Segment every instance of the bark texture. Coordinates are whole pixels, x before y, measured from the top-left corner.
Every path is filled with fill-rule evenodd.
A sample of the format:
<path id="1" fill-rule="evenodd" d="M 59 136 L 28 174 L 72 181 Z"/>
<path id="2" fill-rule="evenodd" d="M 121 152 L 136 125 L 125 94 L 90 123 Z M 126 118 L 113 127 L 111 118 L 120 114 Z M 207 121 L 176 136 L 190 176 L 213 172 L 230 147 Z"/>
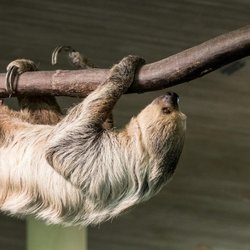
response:
<path id="1" fill-rule="evenodd" d="M 229 63 L 250 55 L 250 25 L 242 28 L 222 35 L 196 46 L 154 63 L 144 65 L 137 74 L 133 84 L 128 91 L 128 93 L 139 93 L 163 89 L 195 79 L 215 70 Z M 107 78 L 109 74 L 109 69 L 85 69 L 83 70 L 74 70 L 68 71 L 64 70 L 50 71 L 27 72 L 20 76 L 17 82 L 17 89 L 15 95 L 44 95 L 67 96 L 74 96 L 85 97 Z M 5 74 L 0 74 L 0 97 L 10 97 L 5 86 Z"/>

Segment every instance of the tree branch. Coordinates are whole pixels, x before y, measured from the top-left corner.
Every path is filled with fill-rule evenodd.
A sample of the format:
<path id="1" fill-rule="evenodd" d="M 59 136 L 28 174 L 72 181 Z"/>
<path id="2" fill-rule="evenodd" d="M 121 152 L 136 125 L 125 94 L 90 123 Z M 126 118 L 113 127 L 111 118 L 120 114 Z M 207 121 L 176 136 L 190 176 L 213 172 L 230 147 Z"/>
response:
<path id="1" fill-rule="evenodd" d="M 199 45 L 157 62 L 145 65 L 140 70 L 133 84 L 128 92 L 131 93 L 139 93 L 163 89 L 175 85 L 200 77 L 225 65 L 234 61 L 250 55 L 250 25 L 237 30 L 217 37 Z M 66 70 L 49 71 L 27 72 L 20 76 L 17 83 L 17 88 L 16 95 L 44 95 L 71 96 L 76 96 L 85 97 L 108 77 L 109 69 L 85 69 L 83 70 L 64 71 Z M 0 74 L 0 97 L 8 97 L 9 95 L 6 90 L 5 85 L 5 74 Z"/>

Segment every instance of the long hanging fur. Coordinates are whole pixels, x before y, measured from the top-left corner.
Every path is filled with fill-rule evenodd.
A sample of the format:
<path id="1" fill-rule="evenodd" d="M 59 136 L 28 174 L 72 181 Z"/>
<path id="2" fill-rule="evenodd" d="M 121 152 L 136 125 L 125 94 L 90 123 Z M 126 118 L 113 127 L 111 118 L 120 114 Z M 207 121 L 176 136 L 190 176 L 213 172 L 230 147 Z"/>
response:
<path id="1" fill-rule="evenodd" d="M 185 131 L 185 115 L 179 111 L 178 104 L 174 104 L 173 99 L 163 96 L 156 99 L 131 120 L 123 130 L 104 129 L 102 125 L 112 110 L 119 97 L 127 90 L 133 81 L 136 67 L 142 61 L 138 57 L 128 56 L 112 68 L 108 79 L 77 106 L 70 110 L 68 114 L 60 121 L 61 115 L 59 111 L 45 108 L 50 113 L 45 115 L 44 119 L 51 118 L 49 124 L 58 123 L 54 125 L 45 125 L 43 121 L 43 113 L 37 118 L 29 111 L 24 109 L 20 112 L 11 111 L 4 105 L 0 106 L 0 210 L 9 214 L 23 216 L 31 214 L 50 223 L 61 223 L 67 225 L 75 224 L 80 225 L 96 224 L 113 218 L 128 208 L 146 200 L 156 194 L 173 174 L 183 146 Z M 35 124 L 34 119 L 41 119 L 42 124 Z"/>

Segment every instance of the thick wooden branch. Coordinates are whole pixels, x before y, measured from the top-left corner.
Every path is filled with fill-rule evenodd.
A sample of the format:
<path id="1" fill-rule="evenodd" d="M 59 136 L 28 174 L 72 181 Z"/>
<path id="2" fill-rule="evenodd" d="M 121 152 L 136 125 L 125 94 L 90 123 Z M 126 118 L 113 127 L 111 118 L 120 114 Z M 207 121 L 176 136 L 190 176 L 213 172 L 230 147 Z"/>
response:
<path id="1" fill-rule="evenodd" d="M 157 62 L 145 65 L 142 67 L 137 76 L 134 83 L 128 92 L 131 93 L 142 93 L 142 92 L 158 90 L 182 83 L 200 77 L 225 65 L 234 61 L 250 55 L 250 25 L 240 29 L 217 37 L 199 45 Z M 39 95 L 44 94 L 62 96 L 79 96 L 83 97 L 88 95 L 92 91 L 102 82 L 108 77 L 109 69 L 88 69 L 84 70 L 79 70 L 67 71 L 63 70 L 30 72 L 25 73 L 18 78 L 16 95 Z M 5 74 L 0 74 L 0 97 L 8 97 L 9 95 L 5 88 Z"/>

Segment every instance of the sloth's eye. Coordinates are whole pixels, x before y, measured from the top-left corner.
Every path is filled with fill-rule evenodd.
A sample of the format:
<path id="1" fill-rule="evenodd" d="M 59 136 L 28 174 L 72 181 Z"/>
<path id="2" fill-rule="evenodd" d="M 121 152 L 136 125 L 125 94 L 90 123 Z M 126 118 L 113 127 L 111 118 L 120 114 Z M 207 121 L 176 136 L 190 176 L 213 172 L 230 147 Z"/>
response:
<path id="1" fill-rule="evenodd" d="M 162 112 L 165 114 L 170 114 L 171 112 L 171 111 L 168 107 L 164 107 L 163 109 L 162 107 Z"/>

